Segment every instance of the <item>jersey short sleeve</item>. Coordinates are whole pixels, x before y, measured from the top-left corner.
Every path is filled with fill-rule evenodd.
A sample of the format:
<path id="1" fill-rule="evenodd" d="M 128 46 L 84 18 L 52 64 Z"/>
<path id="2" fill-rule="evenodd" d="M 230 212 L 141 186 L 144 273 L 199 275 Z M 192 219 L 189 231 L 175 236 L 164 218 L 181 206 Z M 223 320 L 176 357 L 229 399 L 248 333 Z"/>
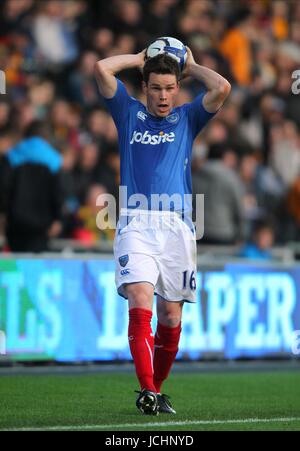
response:
<path id="1" fill-rule="evenodd" d="M 118 128 L 124 121 L 127 117 L 129 113 L 129 108 L 131 103 L 136 102 L 133 98 L 129 96 L 125 87 L 125 86 L 121 80 L 117 79 L 117 89 L 115 95 L 111 98 L 104 98 L 104 101 L 111 114 L 114 121 L 117 127 Z"/>
<path id="2" fill-rule="evenodd" d="M 203 98 L 206 94 L 206 90 L 197 96 L 192 102 L 185 105 L 187 114 L 189 119 L 189 123 L 192 130 L 192 135 L 194 139 L 204 126 L 208 123 L 211 118 L 213 118 L 216 113 L 217 112 L 211 113 L 206 110 L 203 105 Z"/>

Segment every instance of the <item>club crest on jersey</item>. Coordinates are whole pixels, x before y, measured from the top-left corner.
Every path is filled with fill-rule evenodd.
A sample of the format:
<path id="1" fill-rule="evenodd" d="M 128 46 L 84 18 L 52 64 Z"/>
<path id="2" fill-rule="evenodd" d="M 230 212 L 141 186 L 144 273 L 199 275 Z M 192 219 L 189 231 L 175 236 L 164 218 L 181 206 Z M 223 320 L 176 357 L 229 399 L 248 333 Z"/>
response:
<path id="1" fill-rule="evenodd" d="M 174 124 L 178 122 L 179 120 L 179 114 L 177 113 L 173 113 L 175 114 L 172 114 L 166 117 L 166 120 L 170 123 Z"/>
<path id="2" fill-rule="evenodd" d="M 140 111 L 138 111 L 137 116 L 137 118 L 143 121 L 145 121 L 147 117 L 147 116 L 144 112 Z"/>
<path id="3" fill-rule="evenodd" d="M 129 257 L 127 253 L 126 255 L 124 255 L 120 257 L 119 258 L 119 262 L 122 267 L 125 267 L 127 264 L 129 260 Z"/>
<path id="4" fill-rule="evenodd" d="M 162 130 L 159 134 L 155 134 L 153 135 L 147 130 L 144 132 L 134 131 L 131 139 L 130 144 L 137 143 L 152 145 L 158 145 L 162 143 L 170 142 L 174 142 L 175 140 L 175 134 L 174 132 L 168 133 L 164 133 Z"/>

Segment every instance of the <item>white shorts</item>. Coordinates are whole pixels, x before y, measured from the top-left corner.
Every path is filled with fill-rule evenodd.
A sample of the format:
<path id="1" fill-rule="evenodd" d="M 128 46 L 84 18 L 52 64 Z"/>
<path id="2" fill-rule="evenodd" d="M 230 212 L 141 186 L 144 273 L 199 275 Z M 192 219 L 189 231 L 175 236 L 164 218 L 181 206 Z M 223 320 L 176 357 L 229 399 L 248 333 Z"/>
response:
<path id="1" fill-rule="evenodd" d="M 118 293 L 125 298 L 124 284 L 143 282 L 148 282 L 153 285 L 155 294 L 159 295 L 167 301 L 177 301 L 196 302 L 196 258 L 197 254 L 195 234 L 180 218 L 176 213 L 164 212 L 144 212 L 134 217 L 126 227 L 120 230 L 118 226 L 114 243 L 114 254 L 116 262 L 116 270 L 115 277 Z M 152 215 L 149 221 L 149 214 Z"/>

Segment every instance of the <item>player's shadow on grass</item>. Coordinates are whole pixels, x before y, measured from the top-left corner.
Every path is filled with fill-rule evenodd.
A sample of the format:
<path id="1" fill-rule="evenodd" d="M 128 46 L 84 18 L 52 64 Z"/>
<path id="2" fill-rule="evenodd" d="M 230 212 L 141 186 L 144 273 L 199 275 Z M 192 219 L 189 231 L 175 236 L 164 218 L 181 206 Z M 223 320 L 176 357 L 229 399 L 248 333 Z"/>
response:
<path id="1" fill-rule="evenodd" d="M 156 415 L 158 416 L 152 415 L 144 415 L 138 411 L 138 409 L 133 405 L 134 406 L 121 409 L 119 410 L 118 415 L 124 417 L 124 419 L 133 418 L 148 421 L 146 422 L 151 421 L 151 422 L 162 418 L 162 415 Z"/>

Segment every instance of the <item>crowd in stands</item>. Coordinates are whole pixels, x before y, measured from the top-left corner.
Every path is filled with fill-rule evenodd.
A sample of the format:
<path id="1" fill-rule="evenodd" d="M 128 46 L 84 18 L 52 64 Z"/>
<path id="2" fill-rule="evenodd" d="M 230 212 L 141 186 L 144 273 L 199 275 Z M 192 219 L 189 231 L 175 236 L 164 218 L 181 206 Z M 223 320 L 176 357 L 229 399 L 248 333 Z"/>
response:
<path id="1" fill-rule="evenodd" d="M 0 153 L 2 157 L 22 139 L 28 126 L 35 120 L 45 122 L 51 129 L 51 143 L 62 155 L 62 180 L 64 196 L 60 237 L 73 238 L 86 243 L 112 239 L 112 234 L 100 232 L 95 226 L 95 200 L 98 194 L 106 192 L 118 196 L 119 158 L 116 128 L 99 95 L 94 75 L 94 65 L 97 60 L 113 55 L 139 52 L 159 36 L 175 36 L 191 48 L 196 61 L 220 73 L 232 83 L 231 95 L 215 118 L 201 133 L 195 142 L 193 154 L 193 176 L 195 193 L 205 193 L 208 208 L 205 215 L 206 227 L 204 241 L 211 243 L 243 243 L 256 233 L 258 223 L 265 222 L 272 225 L 273 236 L 271 241 L 282 244 L 300 238 L 300 96 L 292 92 L 293 72 L 300 69 L 300 2 L 296 0 L 109 0 L 2 0 L 0 15 L 0 69 L 6 73 L 7 95 L 0 95 Z M 142 101 L 141 76 L 138 71 L 131 70 L 119 74 L 130 94 Z M 182 82 L 179 104 L 188 102 L 204 87 L 192 80 Z"/>

